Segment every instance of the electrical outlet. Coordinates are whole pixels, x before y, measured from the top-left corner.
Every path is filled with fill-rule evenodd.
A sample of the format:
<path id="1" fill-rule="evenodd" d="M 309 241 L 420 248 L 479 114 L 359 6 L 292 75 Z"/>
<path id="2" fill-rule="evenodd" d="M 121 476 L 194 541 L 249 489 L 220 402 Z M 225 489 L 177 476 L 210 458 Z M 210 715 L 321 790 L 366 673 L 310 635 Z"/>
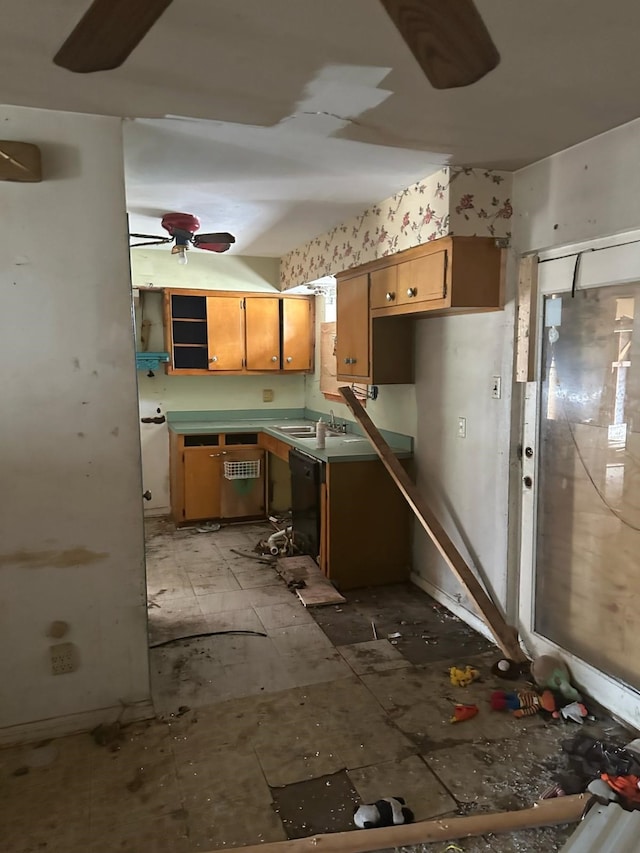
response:
<path id="1" fill-rule="evenodd" d="M 63 643 L 50 646 L 51 674 L 56 675 L 70 673 L 76 671 L 79 665 L 79 657 L 77 647 L 72 643 Z"/>
<path id="2" fill-rule="evenodd" d="M 466 417 L 459 417 L 458 420 L 457 436 L 461 438 L 466 438 Z"/>
<path id="3" fill-rule="evenodd" d="M 262 396 L 263 402 L 272 402 L 274 398 L 274 393 L 272 389 L 263 389 Z"/>
<path id="4" fill-rule="evenodd" d="M 501 376 L 492 376 L 492 384 L 491 395 L 493 399 L 501 399 Z"/>

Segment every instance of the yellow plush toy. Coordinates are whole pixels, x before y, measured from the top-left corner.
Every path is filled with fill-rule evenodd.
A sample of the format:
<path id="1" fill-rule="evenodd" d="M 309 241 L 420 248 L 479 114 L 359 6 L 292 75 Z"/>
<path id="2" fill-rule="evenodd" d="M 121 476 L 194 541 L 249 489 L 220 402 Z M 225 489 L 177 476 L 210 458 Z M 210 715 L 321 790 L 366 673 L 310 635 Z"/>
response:
<path id="1" fill-rule="evenodd" d="M 450 678 L 451 682 L 454 686 L 465 687 L 472 683 L 479 675 L 479 671 L 468 666 L 463 670 L 456 667 L 450 667 Z"/>

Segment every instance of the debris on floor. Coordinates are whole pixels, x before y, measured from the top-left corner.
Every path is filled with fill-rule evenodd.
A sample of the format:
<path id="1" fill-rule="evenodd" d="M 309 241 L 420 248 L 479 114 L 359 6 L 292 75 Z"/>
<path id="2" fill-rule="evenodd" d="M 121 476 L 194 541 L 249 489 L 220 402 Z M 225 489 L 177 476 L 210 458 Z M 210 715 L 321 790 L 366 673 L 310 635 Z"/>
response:
<path id="1" fill-rule="evenodd" d="M 463 816 L 483 821 L 485 836 L 451 843 L 449 853 L 559 852 L 573 826 L 521 830 L 494 837 L 496 813 L 516 814 L 518 820 L 540 820 L 538 808 L 530 809 L 547 791 L 556 808 L 595 781 L 618 798 L 620 794 L 601 777 L 606 774 L 621 788 L 639 771 L 603 758 L 623 758 L 631 736 L 602 712 L 580 725 L 543 710 L 522 719 L 489 710 L 491 691 L 546 690 L 529 683 L 529 668 L 492 672 L 502 652 L 410 583 L 347 592 L 332 606 L 305 609 L 286 585 L 293 579 L 310 585 L 308 576 L 282 577 L 272 557 L 254 551 L 256 541 L 266 541 L 274 528 L 268 524 L 225 525 L 213 536 L 198 535 L 155 519 L 148 524 L 147 561 L 150 600 L 162 589 L 161 607 L 149 607 L 152 644 L 178 636 L 233 631 L 247 632 L 167 644 L 151 650 L 152 690 L 158 721 L 123 725 L 109 748 L 97 749 L 87 735 L 55 741 L 60 753 L 52 767 L 31 767 L 22 748 L 0 752 L 4 808 L 24 815 L 22 826 L 2 827 L 6 850 L 50 848 L 68 853 L 165 848 L 187 853 L 305 837 L 320 832 L 350 831 L 365 840 L 371 835 L 354 829 L 354 808 L 401 792 L 419 820 L 449 825 Z M 463 689 L 451 684 L 450 669 L 468 667 L 482 675 Z M 449 723 L 460 699 L 479 710 L 458 726 Z M 443 853 L 448 842 L 442 839 L 412 849 L 410 853 Z M 571 755 L 561 745 L 579 735 L 592 738 Z M 52 814 L 57 808 L 65 819 L 52 829 Z M 51 785 L 53 776 L 70 780 L 67 786 Z M 93 826 L 86 815 L 106 815 Z M 560 693 L 558 710 L 571 703 Z M 587 772 L 578 772 L 580 761 L 587 760 Z M 25 796 L 26 786 L 40 796 Z"/>
<path id="2" fill-rule="evenodd" d="M 386 797 L 369 804 L 361 804 L 354 813 L 354 824 L 361 829 L 368 829 L 399 825 L 414 822 L 414 813 L 407 807 L 406 802 L 402 797 Z"/>
<path id="3" fill-rule="evenodd" d="M 148 595 L 147 600 L 147 607 L 150 608 L 154 607 L 159 609 L 161 605 L 157 603 L 157 598 L 167 592 L 167 588 L 162 588 L 152 595 Z"/>
<path id="4" fill-rule="evenodd" d="M 220 523 L 209 522 L 199 526 L 195 528 L 195 532 L 201 534 L 216 532 L 222 528 Z"/>
<path id="5" fill-rule="evenodd" d="M 262 555 L 234 548 L 230 548 L 230 552 L 246 558 L 254 560 L 266 565 L 275 565 L 275 557 L 268 555 Z"/>
<path id="6" fill-rule="evenodd" d="M 453 715 L 450 720 L 451 723 L 463 722 L 471 719 L 476 716 L 479 712 L 477 705 L 473 704 L 472 705 L 456 704 L 455 706 Z"/>
<path id="7" fill-rule="evenodd" d="M 455 666 L 450 668 L 449 673 L 451 683 L 453 686 L 466 687 L 474 681 L 478 679 L 480 674 L 477 669 L 475 669 L 467 665 L 464 670 Z"/>
<path id="8" fill-rule="evenodd" d="M 582 702 L 582 696 L 571 684 L 568 668 L 562 659 L 555 655 L 543 655 L 534 659 L 531 665 L 531 675 L 536 685 L 541 688 L 547 688 L 560 692 L 567 702 Z"/>
<path id="9" fill-rule="evenodd" d="M 294 586 L 298 596 L 305 607 L 326 605 L 346 602 L 345 598 L 337 591 L 333 585 L 322 573 L 319 567 L 311 557 L 304 556 L 284 557 L 278 559 L 276 567 L 279 574 L 288 585 L 292 583 L 297 584 L 304 582 L 304 586 Z"/>
<path id="10" fill-rule="evenodd" d="M 490 699 L 491 708 L 496 711 L 508 710 L 518 719 L 535 714 L 543 710 L 551 714 L 556 714 L 556 702 L 551 690 L 545 690 L 541 695 L 532 690 L 525 690 L 509 691 L 497 690 L 492 693 Z"/>
<path id="11" fill-rule="evenodd" d="M 516 662 L 507 658 L 501 658 L 495 662 L 491 669 L 492 674 L 504 679 L 511 680 L 517 680 L 521 676 L 530 674 L 530 663 L 523 664 Z"/>

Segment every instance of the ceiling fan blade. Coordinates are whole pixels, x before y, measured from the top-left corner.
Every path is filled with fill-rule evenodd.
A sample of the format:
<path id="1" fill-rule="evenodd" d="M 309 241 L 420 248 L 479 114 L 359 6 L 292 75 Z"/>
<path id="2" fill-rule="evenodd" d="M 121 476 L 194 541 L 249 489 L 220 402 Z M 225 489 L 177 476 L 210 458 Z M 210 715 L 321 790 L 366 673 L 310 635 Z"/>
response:
<path id="1" fill-rule="evenodd" d="M 54 57 L 54 64 L 74 72 L 85 73 L 119 68 L 170 4 L 173 0 L 95 0 Z"/>
<path id="2" fill-rule="evenodd" d="M 173 238 L 169 237 L 164 237 L 152 235 L 136 233 L 130 233 L 129 235 L 130 241 L 134 239 L 137 240 L 144 240 L 144 242 L 138 242 L 134 243 L 130 242 L 130 248 L 152 245 L 159 245 L 171 242 Z"/>
<path id="3" fill-rule="evenodd" d="M 381 0 L 382 4 L 430 82 L 436 89 L 446 89 L 467 86 L 479 80 L 499 64 L 500 56 L 482 19 L 472 0 L 394 0 Z"/>
<path id="4" fill-rule="evenodd" d="M 235 237 L 227 232 L 221 232 L 219 233 L 198 233 L 193 236 L 193 242 L 196 247 L 201 247 L 201 244 L 205 243 L 210 244 L 218 244 L 227 243 L 231 244 L 235 243 Z"/>

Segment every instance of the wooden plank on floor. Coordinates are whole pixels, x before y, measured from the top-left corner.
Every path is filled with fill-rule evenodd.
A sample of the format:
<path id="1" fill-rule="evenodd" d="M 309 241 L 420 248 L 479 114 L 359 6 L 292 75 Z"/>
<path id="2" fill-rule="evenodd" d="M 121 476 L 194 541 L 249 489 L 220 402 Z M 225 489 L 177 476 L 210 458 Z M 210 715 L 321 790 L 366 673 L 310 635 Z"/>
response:
<path id="1" fill-rule="evenodd" d="M 345 599 L 325 577 L 313 559 L 308 556 L 278 558 L 276 565 L 277 571 L 286 583 L 304 581 L 305 587 L 296 591 L 302 603 L 305 607 L 344 603 Z"/>
<path id="2" fill-rule="evenodd" d="M 449 568 L 461 584 L 478 613 L 490 630 L 498 646 L 507 657 L 517 662 L 524 662 L 528 659 L 518 644 L 517 630 L 507 624 L 502 614 L 489 596 L 432 511 L 410 478 L 408 474 L 349 387 L 344 386 L 339 389 L 349 408 L 369 439 L 378 455 L 396 484 L 408 502 L 419 521 L 431 539 Z"/>
<path id="3" fill-rule="evenodd" d="M 325 582 L 321 584 L 311 585 L 307 584 L 305 588 L 296 590 L 298 596 L 305 607 L 331 605 L 344 603 L 346 599 L 329 583 Z"/>
<path id="4" fill-rule="evenodd" d="M 236 848 L 234 853 L 372 853 L 380 850 L 436 842 L 452 841 L 458 839 L 475 837 L 486 834 L 497 834 L 532 828 L 573 823 L 580 820 L 592 799 L 589 794 L 578 794 L 541 801 L 532 808 L 520 810 L 459 817 L 448 817 L 391 827 L 324 834 L 309 837 Z M 220 849 L 209 853 L 223 853 Z"/>

